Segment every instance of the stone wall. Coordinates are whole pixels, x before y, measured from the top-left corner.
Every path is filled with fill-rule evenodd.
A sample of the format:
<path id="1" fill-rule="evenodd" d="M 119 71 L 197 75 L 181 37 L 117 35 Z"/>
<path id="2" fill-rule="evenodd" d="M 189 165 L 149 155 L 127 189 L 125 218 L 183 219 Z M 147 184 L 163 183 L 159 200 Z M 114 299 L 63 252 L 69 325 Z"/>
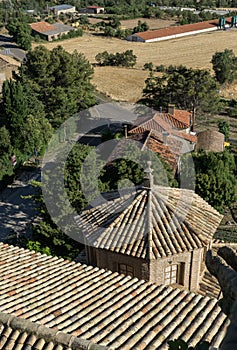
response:
<path id="1" fill-rule="evenodd" d="M 179 268 L 179 279 L 178 283 L 182 285 L 186 288 L 194 291 L 199 289 L 199 284 L 201 272 L 201 263 L 203 259 L 204 249 L 200 249 L 190 252 L 177 254 L 169 257 L 148 261 L 144 259 L 141 259 L 101 249 L 96 249 L 91 247 L 87 248 L 87 262 L 92 265 L 117 272 L 119 272 L 119 264 L 125 264 L 133 267 L 134 271 L 134 277 L 147 280 L 160 285 L 165 283 L 165 268 L 173 264 L 178 264 Z"/>

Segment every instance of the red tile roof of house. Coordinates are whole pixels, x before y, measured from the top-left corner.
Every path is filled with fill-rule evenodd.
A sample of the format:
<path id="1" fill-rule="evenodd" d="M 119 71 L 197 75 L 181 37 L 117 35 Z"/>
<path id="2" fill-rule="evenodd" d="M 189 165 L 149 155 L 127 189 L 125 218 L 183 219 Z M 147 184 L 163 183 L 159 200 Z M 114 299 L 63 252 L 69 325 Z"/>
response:
<path id="1" fill-rule="evenodd" d="M 162 159 L 164 159 L 171 167 L 174 171 L 175 172 L 177 168 L 178 164 L 179 157 L 181 154 L 182 146 L 182 142 L 180 142 L 171 135 L 168 135 L 166 142 L 166 144 L 158 138 L 157 138 L 155 134 L 151 132 L 148 137 L 146 143 L 146 147 L 150 149 L 151 151 L 156 153 L 160 155 Z"/>
<path id="2" fill-rule="evenodd" d="M 174 135 L 180 138 L 188 141 L 193 143 L 197 143 L 197 135 L 195 135 L 183 132 L 180 132 L 176 130 L 172 130 L 172 135 Z"/>
<path id="3" fill-rule="evenodd" d="M 176 109 L 174 111 L 174 118 L 179 121 L 187 125 L 188 126 L 190 126 L 190 122 L 191 114 L 189 111 Z"/>
<path id="4" fill-rule="evenodd" d="M 161 141 L 163 140 L 162 133 L 165 131 L 182 139 L 193 143 L 197 143 L 197 136 L 185 132 L 184 130 L 190 127 L 190 119 L 191 113 L 187 111 L 183 110 L 175 110 L 174 115 L 167 113 L 156 113 L 152 116 L 146 116 L 138 117 L 134 124 L 136 125 L 129 131 L 129 135 L 143 133 L 146 131 L 152 131 L 155 136 Z"/>
<path id="5" fill-rule="evenodd" d="M 171 27 L 164 28 L 150 31 L 143 32 L 139 32 L 133 35 L 139 37 L 145 40 L 149 40 L 163 37 L 176 35 L 184 33 L 189 32 L 207 29 L 210 28 L 217 27 L 219 23 L 218 19 L 214 20 L 201 22 L 197 23 L 189 24 Z M 232 20 L 229 18 L 227 18 L 227 23 Z"/>
<path id="6" fill-rule="evenodd" d="M 151 116 L 138 117 L 136 120 L 134 124 L 135 127 L 131 130 L 130 129 L 130 133 L 136 133 L 139 129 L 144 130 L 144 129 L 149 130 L 153 129 L 159 132 L 161 132 L 165 130 L 168 131 L 173 128 L 180 129 L 187 129 L 190 125 L 190 121 L 191 113 L 187 111 L 183 110 L 176 109 L 175 108 L 174 115 L 164 112 L 158 112 Z"/>
<path id="7" fill-rule="evenodd" d="M 42 32 L 42 33 L 47 31 L 56 30 L 56 27 L 54 25 L 47 23 L 49 22 L 42 21 L 41 22 L 31 23 L 30 25 L 32 29 L 38 32 Z"/>

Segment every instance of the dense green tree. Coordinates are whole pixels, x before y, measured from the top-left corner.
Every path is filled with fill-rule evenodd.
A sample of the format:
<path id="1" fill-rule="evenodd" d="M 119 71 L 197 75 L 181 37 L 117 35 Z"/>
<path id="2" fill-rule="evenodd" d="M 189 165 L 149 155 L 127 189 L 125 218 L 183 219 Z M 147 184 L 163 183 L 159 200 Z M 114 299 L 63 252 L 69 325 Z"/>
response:
<path id="1" fill-rule="evenodd" d="M 139 19 L 137 26 L 133 28 L 133 33 L 144 32 L 148 30 L 149 30 L 149 26 L 148 26 L 147 22 L 141 22 Z"/>
<path id="2" fill-rule="evenodd" d="M 218 122 L 218 126 L 219 132 L 223 133 L 225 137 L 225 141 L 227 141 L 229 138 L 230 131 L 230 127 L 228 122 L 224 120 L 222 120 Z"/>
<path id="3" fill-rule="evenodd" d="M 57 125 L 75 113 L 92 105 L 95 103 L 94 88 L 91 82 L 93 69 L 83 55 L 75 51 L 71 54 L 67 52 L 60 46 L 57 47 L 50 51 L 43 46 L 37 46 L 33 51 L 27 52 L 26 61 L 22 64 L 20 74 L 19 80 L 26 79 L 30 82 L 31 87 L 45 107 L 45 111 L 47 116 L 54 125 Z"/>
<path id="4" fill-rule="evenodd" d="M 27 21 L 26 17 L 22 16 L 18 19 L 14 18 L 10 20 L 6 27 L 8 30 L 9 34 L 13 36 L 13 40 L 23 49 L 26 50 L 30 50 L 31 48 L 31 29 Z"/>
<path id="5" fill-rule="evenodd" d="M 51 188 L 44 187 L 44 196 L 51 198 L 54 205 L 53 209 L 57 222 L 54 222 L 49 214 L 45 204 L 44 198 L 41 191 L 33 197 L 38 204 L 41 222 L 34 226 L 34 233 L 30 243 L 33 246 L 32 240 L 41 251 L 48 249 L 54 255 L 61 256 L 70 259 L 74 259 L 82 248 L 82 244 L 76 242 L 63 232 L 59 228 L 57 224 L 63 225 L 66 229 L 67 233 L 79 231 L 80 229 L 75 222 L 71 222 L 67 217 L 72 213 L 73 207 L 79 213 L 91 200 L 98 196 L 99 192 L 108 188 L 99 179 L 98 169 L 102 168 L 101 162 L 96 155 L 93 147 L 81 144 L 75 144 L 68 156 L 66 163 L 60 160 L 60 154 L 56 163 L 48 164 L 48 168 L 44 168 L 44 178 L 46 182 L 49 175 L 55 184 L 56 192 Z M 65 169 L 64 174 L 66 192 L 72 207 L 66 205 L 61 201 L 63 190 L 59 184 L 58 179 L 58 169 Z M 41 188 L 41 183 L 35 182 L 35 185 Z M 41 242 L 39 248 L 37 242 Z"/>
<path id="6" fill-rule="evenodd" d="M 213 66 L 213 69 L 215 73 L 215 76 L 217 80 L 220 84 L 224 84 L 225 82 L 230 83 L 232 83 L 236 77 L 237 67 L 237 58 L 234 53 L 232 49 L 226 49 L 222 52 L 216 52 L 213 56 L 211 62 Z"/>
<path id="7" fill-rule="evenodd" d="M 48 170 L 44 168 L 44 177 L 47 181 L 48 176 L 53 177 L 53 181 L 57 189 L 56 193 L 51 187 L 44 190 L 44 196 L 46 195 L 54 205 L 52 210 L 57 218 L 57 223 L 62 223 L 65 225 L 67 232 L 79 232 L 80 228 L 76 224 L 68 221 L 68 216 L 72 211 L 72 207 L 79 213 L 79 212 L 102 192 L 112 189 L 118 189 L 119 186 L 126 187 L 131 185 L 131 181 L 135 185 L 141 184 L 144 176 L 144 169 L 147 165 L 147 159 L 150 159 L 151 155 L 140 151 L 132 145 L 126 146 L 126 159 L 118 159 L 105 166 L 103 160 L 99 158 L 94 148 L 89 146 L 77 143 L 70 152 L 65 165 L 60 159 L 60 155 L 57 162 L 53 164 L 48 164 Z M 56 223 L 52 221 L 45 205 L 42 193 L 35 195 L 35 199 L 39 205 L 39 211 L 41 219 L 40 223 L 34 226 L 34 235 L 28 245 L 30 247 L 35 247 L 41 251 L 49 250 L 51 254 L 65 257 L 70 259 L 74 258 L 82 248 L 82 245 L 75 242 L 67 235 L 59 229 Z M 156 184 L 175 184 L 172 173 L 168 166 L 154 154 L 152 154 L 154 167 L 154 178 Z M 64 169 L 64 183 L 68 198 L 72 206 L 62 205 L 62 193 L 63 189 L 57 188 L 58 180 L 58 169 Z M 35 185 L 41 186 L 39 182 Z"/>
<path id="8" fill-rule="evenodd" d="M 13 165 L 11 161 L 11 157 L 13 156 L 13 149 L 11 143 L 10 135 L 8 130 L 4 127 L 4 126 L 0 128 L 0 182 L 6 176 L 11 176 L 13 173 Z"/>
<path id="9" fill-rule="evenodd" d="M 189 185 L 191 180 L 196 182 L 195 192 L 199 195 L 220 212 L 223 212 L 225 208 L 231 205 L 236 199 L 236 175 L 235 177 L 236 169 L 234 155 L 227 150 L 217 153 L 211 152 L 207 153 L 203 151 L 196 152 L 191 155 L 187 155 L 182 159 L 181 168 L 183 170 L 182 175 L 183 183 Z M 185 165 L 189 159 L 189 157 L 192 157 L 195 167 L 196 176 L 195 173 L 190 181 L 190 172 Z"/>
<path id="10" fill-rule="evenodd" d="M 132 50 L 126 50 L 125 52 L 113 54 L 106 51 L 99 53 L 95 56 L 95 58 L 99 65 L 104 66 L 114 66 L 133 67 L 136 63 L 136 55 L 134 55 Z"/>
<path id="11" fill-rule="evenodd" d="M 19 132 L 18 143 L 19 141 L 19 148 L 21 152 L 28 155 L 32 155 L 37 152 L 40 153 L 45 150 L 46 146 L 52 135 L 53 129 L 51 125 L 48 120 L 44 117 L 40 118 L 31 114 L 27 116 L 24 126 Z"/>
<path id="12" fill-rule="evenodd" d="M 6 125 L 10 133 L 13 145 L 13 146 L 18 147 L 18 134 L 24 124 L 28 111 L 27 104 L 24 97 L 23 87 L 20 82 L 16 82 L 12 80 L 6 80 L 3 85 L 2 93 L 3 95 L 3 104 L 4 112 L 6 120 Z"/>
<path id="13" fill-rule="evenodd" d="M 10 132 L 11 142 L 14 148 L 26 156 L 32 154 L 36 148 L 39 153 L 44 149 L 52 133 L 52 127 L 45 117 L 44 108 L 41 102 L 37 98 L 34 92 L 30 88 L 29 83 L 21 83 L 20 81 L 6 80 L 3 85 L 3 104 L 6 126 Z"/>
<path id="14" fill-rule="evenodd" d="M 144 175 L 144 171 L 147 167 L 147 161 L 148 159 L 152 161 L 152 165 L 154 178 L 154 182 L 159 185 L 169 186 L 178 186 L 174 178 L 172 170 L 166 162 L 156 154 L 149 151 L 145 150 L 141 152 L 136 145 L 137 144 L 129 143 L 125 145 L 126 147 L 123 152 L 123 157 L 122 157 L 110 162 L 106 169 L 105 173 L 101 175 L 102 182 L 108 184 L 110 189 L 117 189 L 119 184 L 122 181 L 123 186 L 125 187 L 131 183 L 135 185 L 141 185 L 143 181 Z"/>
<path id="15" fill-rule="evenodd" d="M 162 76 L 158 75 L 158 76 L 151 72 L 147 80 L 145 81 L 146 85 L 143 91 L 143 97 L 140 101 L 151 107 L 158 109 L 162 106 L 166 107 L 170 101 L 173 103 L 179 108 L 188 110 L 193 112 L 194 120 L 195 118 L 196 112 L 212 112 L 217 110 L 219 99 L 216 82 L 212 77 L 209 71 L 200 69 L 188 68 L 184 66 L 179 66 L 177 67 L 172 67 L 172 70 L 165 72 Z"/>
<path id="16" fill-rule="evenodd" d="M 121 25 L 121 23 L 118 17 L 117 16 L 113 16 L 109 22 L 108 26 L 112 27 L 114 29 L 118 29 Z"/>

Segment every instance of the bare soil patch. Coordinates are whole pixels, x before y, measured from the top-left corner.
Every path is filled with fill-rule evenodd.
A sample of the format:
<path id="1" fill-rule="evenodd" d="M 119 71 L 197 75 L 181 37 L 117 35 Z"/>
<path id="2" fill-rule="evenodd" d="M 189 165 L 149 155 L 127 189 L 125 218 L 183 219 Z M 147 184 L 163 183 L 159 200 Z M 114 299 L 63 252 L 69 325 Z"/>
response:
<path id="1" fill-rule="evenodd" d="M 117 99 L 126 93 L 130 102 L 130 91 L 134 90 L 134 96 L 136 96 L 135 91 L 140 90 L 140 94 L 144 85 L 142 78 L 143 71 L 139 74 L 137 69 L 142 70 L 144 64 L 152 61 L 154 65 L 158 65 L 162 64 L 167 65 L 178 65 L 182 64 L 194 68 L 204 68 L 211 69 L 211 58 L 216 51 L 223 51 L 225 48 L 232 49 L 237 56 L 237 29 L 232 30 L 219 31 L 160 42 L 152 43 L 139 43 L 131 42 L 114 38 L 109 38 L 87 34 L 82 37 L 67 40 L 58 42 L 44 44 L 50 49 L 59 45 L 63 46 L 67 51 L 71 52 L 75 50 L 82 52 L 91 63 L 95 63 L 95 57 L 97 53 L 107 50 L 109 52 L 114 53 L 132 49 L 137 58 L 136 68 L 132 74 L 129 68 L 126 73 L 122 73 L 121 69 L 115 69 L 111 70 L 111 67 L 97 68 L 95 73 L 94 82 L 98 89 L 106 86 L 107 93 L 112 97 L 112 95 Z"/>

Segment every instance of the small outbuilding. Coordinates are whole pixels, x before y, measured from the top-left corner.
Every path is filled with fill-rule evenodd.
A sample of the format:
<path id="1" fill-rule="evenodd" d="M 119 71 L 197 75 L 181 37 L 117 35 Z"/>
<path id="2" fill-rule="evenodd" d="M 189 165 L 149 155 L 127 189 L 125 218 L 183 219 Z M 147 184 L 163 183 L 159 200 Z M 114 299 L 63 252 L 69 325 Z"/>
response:
<path id="1" fill-rule="evenodd" d="M 79 13 L 84 14 L 101 14 L 105 13 L 105 8 L 101 6 L 97 6 L 96 5 L 92 6 L 88 6 L 85 8 L 83 8 L 79 9 Z"/>
<path id="2" fill-rule="evenodd" d="M 41 21 L 42 22 L 31 23 L 30 25 L 32 30 L 32 34 L 34 35 L 38 35 L 43 39 L 49 41 L 60 38 L 63 34 L 67 34 L 71 31 L 75 31 L 77 29 L 71 26 L 58 23 L 51 24 L 47 22 Z"/>
<path id="3" fill-rule="evenodd" d="M 202 149 L 208 152 L 212 151 L 215 152 L 223 152 L 224 150 L 224 134 L 214 130 L 204 130 L 206 131 L 199 132 L 197 136 L 197 143 L 195 149 L 195 150 L 199 150 Z"/>
<path id="4" fill-rule="evenodd" d="M 58 5 L 50 7 L 50 11 L 54 13 L 56 15 L 71 13 L 75 13 L 76 11 L 76 10 L 75 6 L 70 5 L 66 4 L 61 4 L 63 5 Z"/>

